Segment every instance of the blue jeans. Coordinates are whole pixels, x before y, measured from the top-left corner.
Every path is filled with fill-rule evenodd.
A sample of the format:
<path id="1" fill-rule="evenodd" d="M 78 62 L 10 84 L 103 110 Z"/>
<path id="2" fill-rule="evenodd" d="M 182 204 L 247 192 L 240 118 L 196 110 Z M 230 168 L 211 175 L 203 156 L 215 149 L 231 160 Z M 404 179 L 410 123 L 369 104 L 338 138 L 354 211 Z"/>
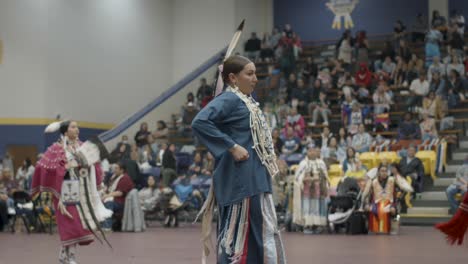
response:
<path id="1" fill-rule="evenodd" d="M 459 193 L 463 196 L 464 195 L 466 191 L 461 190 L 458 186 L 452 184 L 447 188 L 446 193 L 452 212 L 454 212 L 458 209 L 460 202 L 455 199 L 455 195 Z"/>
<path id="2" fill-rule="evenodd" d="M 110 201 L 103 204 L 108 209 L 113 211 L 114 213 L 119 212 L 123 210 L 123 205 L 114 201 Z M 111 217 L 112 218 L 107 218 L 106 220 L 102 222 L 102 227 L 111 229 L 113 224 L 113 218 Z"/>

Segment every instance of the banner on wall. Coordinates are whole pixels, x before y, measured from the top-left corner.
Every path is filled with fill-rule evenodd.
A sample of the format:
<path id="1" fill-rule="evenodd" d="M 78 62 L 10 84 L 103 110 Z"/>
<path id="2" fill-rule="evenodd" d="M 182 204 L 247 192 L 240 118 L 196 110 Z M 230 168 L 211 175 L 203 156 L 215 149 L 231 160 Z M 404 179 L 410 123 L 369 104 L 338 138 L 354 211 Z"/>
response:
<path id="1" fill-rule="evenodd" d="M 332 29 L 340 30 L 342 27 L 342 18 L 344 21 L 344 28 L 349 29 L 355 27 L 352 19 L 351 14 L 356 6 L 360 0 L 331 0 L 325 4 L 331 11 L 335 15 L 332 26 Z"/>

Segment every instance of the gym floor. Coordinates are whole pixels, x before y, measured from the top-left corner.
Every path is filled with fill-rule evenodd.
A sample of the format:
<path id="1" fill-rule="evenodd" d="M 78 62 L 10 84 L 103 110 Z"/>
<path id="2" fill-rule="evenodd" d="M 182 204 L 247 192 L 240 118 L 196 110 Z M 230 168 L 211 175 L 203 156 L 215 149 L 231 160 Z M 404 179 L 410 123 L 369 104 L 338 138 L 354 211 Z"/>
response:
<path id="1" fill-rule="evenodd" d="M 398 236 L 371 235 L 363 236 L 331 235 L 305 235 L 301 233 L 282 233 L 288 262 L 294 264 L 305 263 L 328 264 L 357 263 L 361 264 L 380 263 L 390 264 L 415 263 L 433 264 L 465 263 L 468 259 L 468 247 L 450 246 L 446 243 L 443 236 L 431 227 L 402 227 Z M 96 242 L 89 246 L 79 247 L 77 253 L 78 263 L 146 264 L 165 263 L 176 264 L 201 263 L 200 225 L 183 224 L 178 228 L 167 229 L 162 227 L 150 227 L 143 233 L 109 233 L 108 237 L 113 246 L 113 250 Z M 33 234 L 19 233 L 13 234 L 0 232 L 0 264 L 25 263 L 43 264 L 58 263 L 58 251 L 59 243 L 58 234 Z M 209 263 L 215 263 L 214 257 L 210 256 Z"/>

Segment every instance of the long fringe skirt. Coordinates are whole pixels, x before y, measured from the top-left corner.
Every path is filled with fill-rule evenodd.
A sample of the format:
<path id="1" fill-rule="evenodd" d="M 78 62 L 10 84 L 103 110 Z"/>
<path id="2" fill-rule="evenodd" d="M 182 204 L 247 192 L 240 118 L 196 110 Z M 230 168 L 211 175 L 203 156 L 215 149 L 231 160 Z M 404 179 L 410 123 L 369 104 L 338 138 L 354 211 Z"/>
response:
<path id="1" fill-rule="evenodd" d="M 262 194 L 247 198 L 238 203 L 227 206 L 219 207 L 218 236 L 218 250 L 217 263 L 222 264 L 232 263 L 239 264 L 256 264 L 260 263 L 273 264 L 281 264 L 286 263 L 284 250 L 277 224 L 277 220 L 273 200 L 271 194 Z"/>

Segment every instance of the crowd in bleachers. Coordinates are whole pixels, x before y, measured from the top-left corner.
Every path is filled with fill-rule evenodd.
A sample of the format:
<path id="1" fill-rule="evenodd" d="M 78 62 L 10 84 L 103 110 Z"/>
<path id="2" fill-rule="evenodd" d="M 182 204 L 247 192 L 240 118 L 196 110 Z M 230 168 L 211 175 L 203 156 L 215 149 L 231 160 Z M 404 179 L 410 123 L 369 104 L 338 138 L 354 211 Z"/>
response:
<path id="1" fill-rule="evenodd" d="M 448 133 L 456 121 L 450 110 L 457 109 L 468 95 L 467 71 L 468 65 L 464 43 L 464 17 L 457 12 L 447 20 L 436 12 L 428 25 L 422 15 L 418 15 L 410 32 L 401 20 L 396 22 L 392 35 L 382 41 L 370 41 L 365 31 L 357 31 L 354 38 L 350 30 L 345 31 L 337 43 L 320 54 L 320 47 L 304 48 L 299 36 L 289 24 L 282 29 L 276 28 L 259 39 L 254 32 L 244 46 L 245 55 L 257 63 L 258 77 L 264 77 L 253 96 L 261 103 L 272 134 L 281 174 L 274 180 L 275 198 L 279 211 L 288 207 L 288 198 L 292 198 L 287 182 L 292 180 L 287 176 L 294 172 L 300 162 L 311 157 L 323 160 L 327 167 L 328 196 L 334 193 L 343 176 L 373 180 L 380 175 L 379 165 L 399 164 L 390 168 L 389 175 L 396 170 L 411 183 L 415 193 L 423 192 L 425 176 L 435 173 L 439 157 L 425 151 L 437 153 L 444 141 L 453 142 L 456 134 Z M 112 152 L 108 161 L 103 167 L 107 174 L 104 200 L 117 191 L 125 195 L 135 186 L 139 191 L 142 209 L 150 215 L 157 208 L 168 208 L 169 199 L 164 198 L 177 196 L 175 207 L 195 211 L 200 208 L 209 188 L 214 167 L 213 156 L 191 136 L 191 122 L 201 108 L 207 105 L 213 97 L 213 86 L 202 78 L 196 94 L 189 93 L 179 113 L 175 113 L 169 122 L 160 120 L 154 124 L 142 123 L 132 142 L 125 134 Z M 27 159 L 14 178 L 9 176 L 14 168 L 8 168 L 8 157 L 5 157 L 1 182 L 2 222 L 6 221 L 5 209 L 12 207 L 11 192 L 19 183 L 26 191 L 34 168 Z M 131 183 L 121 186 L 113 181 L 126 174 Z M 107 205 L 120 212 L 125 200 L 122 196 L 115 205 Z M 166 226 L 176 225 L 177 217 L 166 215 Z M 459 187 L 458 192 L 467 190 Z M 456 192 L 451 189 L 450 197 Z"/>

